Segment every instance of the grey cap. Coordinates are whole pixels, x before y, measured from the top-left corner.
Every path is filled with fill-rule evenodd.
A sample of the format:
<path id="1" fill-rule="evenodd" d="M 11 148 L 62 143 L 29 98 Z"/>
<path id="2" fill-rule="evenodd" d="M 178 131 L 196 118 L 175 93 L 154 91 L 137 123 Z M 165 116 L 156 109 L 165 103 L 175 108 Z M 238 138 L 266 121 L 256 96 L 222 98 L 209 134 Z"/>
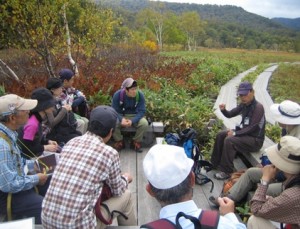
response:
<path id="1" fill-rule="evenodd" d="M 104 105 L 100 105 L 102 106 L 98 106 L 91 111 L 90 118 L 90 122 L 95 121 L 97 121 L 102 124 L 102 126 L 107 130 L 111 130 L 109 129 L 115 128 L 117 120 L 117 113 L 112 107 Z"/>

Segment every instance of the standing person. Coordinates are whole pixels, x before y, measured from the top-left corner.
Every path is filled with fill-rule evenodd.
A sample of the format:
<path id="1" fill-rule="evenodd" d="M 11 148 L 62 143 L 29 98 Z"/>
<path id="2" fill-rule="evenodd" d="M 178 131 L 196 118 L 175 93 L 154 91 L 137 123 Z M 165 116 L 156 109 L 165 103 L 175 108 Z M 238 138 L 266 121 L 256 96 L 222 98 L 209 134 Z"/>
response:
<path id="1" fill-rule="evenodd" d="M 118 122 L 116 128 L 113 134 L 113 137 L 115 141 L 114 148 L 119 151 L 125 147 L 125 146 L 121 132 L 121 127 L 135 127 L 136 131 L 135 135 L 132 140 L 131 147 L 137 152 L 142 152 L 141 145 L 143 138 L 144 133 L 148 127 L 148 122 L 145 117 L 146 110 L 144 94 L 137 88 L 138 84 L 134 79 L 130 78 L 126 78 L 123 82 L 120 90 L 114 93 L 112 103 L 112 107 L 117 111 L 118 115 Z"/>
<path id="2" fill-rule="evenodd" d="M 270 108 L 271 114 L 276 122 L 277 122 L 281 128 L 285 129 L 284 134 L 295 137 L 300 139 L 300 105 L 296 103 L 289 100 L 285 100 L 279 104 L 273 104 Z M 255 188 L 260 181 L 263 172 L 262 168 L 252 167 L 247 170 L 229 190 L 226 196 L 230 198 L 236 202 L 240 202 L 242 200 L 247 196 L 248 192 Z M 282 180 L 275 180 L 269 184 L 267 191 L 267 195 L 275 197 L 279 195 L 282 191 Z M 213 204 L 218 205 L 217 198 L 212 195 L 209 199 Z"/>
<path id="3" fill-rule="evenodd" d="M 26 160 L 21 156 L 21 152 L 17 143 L 17 134 L 16 130 L 27 122 L 29 115 L 29 111 L 35 108 L 37 104 L 37 100 L 25 99 L 13 94 L 11 94 L 0 97 L 0 179 L 0 208 L 5 211 L 6 208 L 8 210 L 6 217 L 13 216 L 13 219 L 20 219 L 26 217 L 34 217 L 36 225 L 41 223 L 41 208 L 43 197 L 35 192 L 34 187 L 37 185 L 43 185 L 46 183 L 48 176 L 41 173 L 35 174 L 34 167 L 34 160 Z M 7 205 L 8 201 L 11 197 L 11 206 Z M 28 170 L 31 173 L 27 173 Z"/>
<path id="4" fill-rule="evenodd" d="M 101 210 L 105 218 L 109 218 L 111 213 L 114 212 L 114 217 L 117 217 L 119 225 L 125 225 L 129 226 L 137 224 L 133 206 L 133 197 L 127 187 L 132 180 L 131 175 L 127 173 L 121 174 L 120 163 L 118 152 L 114 149 L 106 144 L 110 139 L 117 120 L 117 114 L 111 107 L 105 106 L 97 106 L 91 113 L 88 131 L 82 136 L 71 139 L 62 149 L 60 160 L 53 174 L 51 183 L 43 202 L 42 219 L 43 228 L 47 229 L 58 228 L 96 228 L 97 221 L 94 209 L 105 182 L 110 187 L 113 197 L 103 202 L 108 207 L 109 213 L 102 205 Z M 98 226 L 103 229 L 106 225 L 98 221 Z M 127 216 L 127 220 L 120 215 L 115 213 L 120 212 Z"/>
<path id="5" fill-rule="evenodd" d="M 287 224 L 290 224 L 285 228 L 300 228 L 300 152 L 300 139 L 290 136 L 284 136 L 277 145 L 272 146 L 266 149 L 267 155 L 272 164 L 264 167 L 260 183 L 250 203 L 250 207 L 253 214 L 248 221 L 248 229 L 254 229 L 262 228 L 267 229 L 273 229 L 277 228 L 271 221 Z M 271 197 L 266 195 L 269 183 L 274 179 L 278 171 L 282 171 L 287 180 L 283 184 L 284 191 L 278 197 Z"/>
<path id="6" fill-rule="evenodd" d="M 143 164 L 144 173 L 149 183 L 146 186 L 147 192 L 159 202 L 161 206 L 159 219 L 166 219 L 174 223 L 176 222 L 176 217 L 179 212 L 182 212 L 191 217 L 198 222 L 198 218 L 203 210 L 198 208 L 192 199 L 193 195 L 193 188 L 195 184 L 195 176 L 192 170 L 194 163 L 194 161 L 186 156 L 183 148 L 178 146 L 157 144 L 152 147 L 151 148 L 144 159 Z M 216 223 L 217 228 L 222 228 L 226 229 L 235 228 L 246 228 L 244 224 L 239 222 L 234 213 L 234 202 L 225 197 L 226 198 L 219 198 L 220 206 L 220 217 Z M 178 219 L 180 224 L 183 229 L 188 229 L 195 228 L 191 220 L 182 217 Z M 146 228 L 148 227 L 142 226 L 140 228 Z"/>
<path id="7" fill-rule="evenodd" d="M 265 125 L 266 121 L 262 104 L 257 101 L 254 96 L 254 91 L 250 82 L 242 82 L 239 86 L 237 94 L 239 95 L 241 102 L 237 107 L 229 111 L 226 108 L 225 104 L 220 104 L 219 107 L 222 113 L 225 117 L 230 118 L 241 115 L 242 119 L 240 125 L 234 130 L 226 130 L 218 133 L 215 142 L 211 158 L 211 162 L 214 168 L 220 171 L 213 176 L 217 179 L 223 180 L 229 178 L 234 169 L 233 161 L 237 152 L 244 152 L 246 153 L 260 150 L 263 144 L 265 135 Z"/>
<path id="8" fill-rule="evenodd" d="M 31 99 L 35 99 L 39 102 L 36 107 L 30 111 L 29 118 L 27 122 L 23 127 L 19 128 L 18 133 L 19 133 L 18 137 L 20 141 L 20 146 L 22 150 L 22 155 L 26 158 L 34 157 L 42 155 L 44 151 L 56 152 L 59 147 L 56 141 L 50 140 L 43 134 L 42 126 L 42 122 L 47 119 L 46 114 L 53 111 L 55 105 L 55 101 L 52 96 L 49 90 L 41 87 L 36 89 L 32 92 Z"/>
<path id="9" fill-rule="evenodd" d="M 48 133 L 48 137 L 53 139 L 63 145 L 71 139 L 78 136 L 82 135 L 83 133 L 80 132 L 80 127 L 79 129 L 74 114 L 72 111 L 72 107 L 68 104 L 62 105 L 60 98 L 62 91 L 63 84 L 61 80 L 57 78 L 53 77 L 48 79 L 46 85 L 47 89 L 51 92 L 56 102 L 55 109 L 51 112 L 47 113 L 47 121 L 48 122 L 44 123 L 50 127 L 50 132 Z M 84 130 L 85 134 L 86 129 Z"/>
<path id="10" fill-rule="evenodd" d="M 75 113 L 75 117 L 77 121 L 78 125 L 77 129 L 82 133 L 83 133 L 87 130 L 88 122 L 88 112 L 89 114 L 86 98 L 84 94 L 80 91 L 79 90 L 74 88 L 73 86 L 74 80 L 74 76 L 75 76 L 74 72 L 69 69 L 61 69 L 59 73 L 59 76 L 63 83 L 63 92 L 60 97 L 63 106 L 64 105 L 69 104 L 72 108 L 73 112 Z"/>

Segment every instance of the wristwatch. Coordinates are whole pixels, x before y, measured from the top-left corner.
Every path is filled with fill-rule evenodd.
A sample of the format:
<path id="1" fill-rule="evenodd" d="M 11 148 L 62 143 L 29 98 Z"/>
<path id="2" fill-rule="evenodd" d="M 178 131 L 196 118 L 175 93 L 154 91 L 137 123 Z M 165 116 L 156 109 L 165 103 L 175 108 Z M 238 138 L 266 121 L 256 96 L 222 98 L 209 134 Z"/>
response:
<path id="1" fill-rule="evenodd" d="M 270 183 L 264 180 L 260 179 L 261 186 L 262 185 L 266 186 Z"/>

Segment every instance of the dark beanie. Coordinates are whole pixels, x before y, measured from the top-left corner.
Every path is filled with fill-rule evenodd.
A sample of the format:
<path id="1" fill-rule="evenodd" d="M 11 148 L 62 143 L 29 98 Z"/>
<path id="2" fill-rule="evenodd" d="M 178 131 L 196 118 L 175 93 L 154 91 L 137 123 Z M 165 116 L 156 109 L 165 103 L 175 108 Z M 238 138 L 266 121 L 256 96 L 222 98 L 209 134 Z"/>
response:
<path id="1" fill-rule="evenodd" d="M 50 90 L 52 89 L 56 89 L 62 87 L 63 85 L 63 83 L 61 79 L 53 77 L 52 77 L 48 79 L 46 84 L 46 88 Z"/>
<path id="2" fill-rule="evenodd" d="M 60 78 L 62 81 L 67 80 L 69 80 L 75 75 L 73 71 L 69 69 L 61 69 L 59 73 Z"/>

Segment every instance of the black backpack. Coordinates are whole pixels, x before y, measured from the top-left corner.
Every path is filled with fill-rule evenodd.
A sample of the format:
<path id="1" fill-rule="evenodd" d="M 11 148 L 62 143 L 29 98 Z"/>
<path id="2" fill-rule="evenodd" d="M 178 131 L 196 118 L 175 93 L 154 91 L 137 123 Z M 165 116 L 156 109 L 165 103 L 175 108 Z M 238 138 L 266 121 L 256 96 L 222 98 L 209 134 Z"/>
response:
<path id="1" fill-rule="evenodd" d="M 191 128 L 187 128 L 182 131 L 178 131 L 178 133 L 167 133 L 165 137 L 165 142 L 166 140 L 167 144 L 180 146 L 184 148 L 185 152 L 189 158 L 193 159 L 194 161 L 193 171 L 195 175 L 196 181 L 197 184 L 202 185 L 207 183 L 211 183 L 212 184 L 210 192 L 212 192 L 214 187 L 214 183 L 209 177 L 202 173 L 202 167 L 207 172 L 211 170 L 212 168 L 212 164 L 208 161 L 203 159 L 197 138 L 197 133 L 195 129 Z"/>
<path id="2" fill-rule="evenodd" d="M 190 220 L 194 224 L 194 228 L 197 229 L 214 229 L 218 227 L 218 226 L 220 215 L 218 211 L 204 210 L 202 210 L 198 218 L 188 215 L 182 212 L 179 212 L 176 217 L 176 224 L 167 219 L 160 219 L 143 225 L 139 228 L 158 229 L 182 229 L 182 228 L 179 222 L 179 218 L 183 217 Z"/>

